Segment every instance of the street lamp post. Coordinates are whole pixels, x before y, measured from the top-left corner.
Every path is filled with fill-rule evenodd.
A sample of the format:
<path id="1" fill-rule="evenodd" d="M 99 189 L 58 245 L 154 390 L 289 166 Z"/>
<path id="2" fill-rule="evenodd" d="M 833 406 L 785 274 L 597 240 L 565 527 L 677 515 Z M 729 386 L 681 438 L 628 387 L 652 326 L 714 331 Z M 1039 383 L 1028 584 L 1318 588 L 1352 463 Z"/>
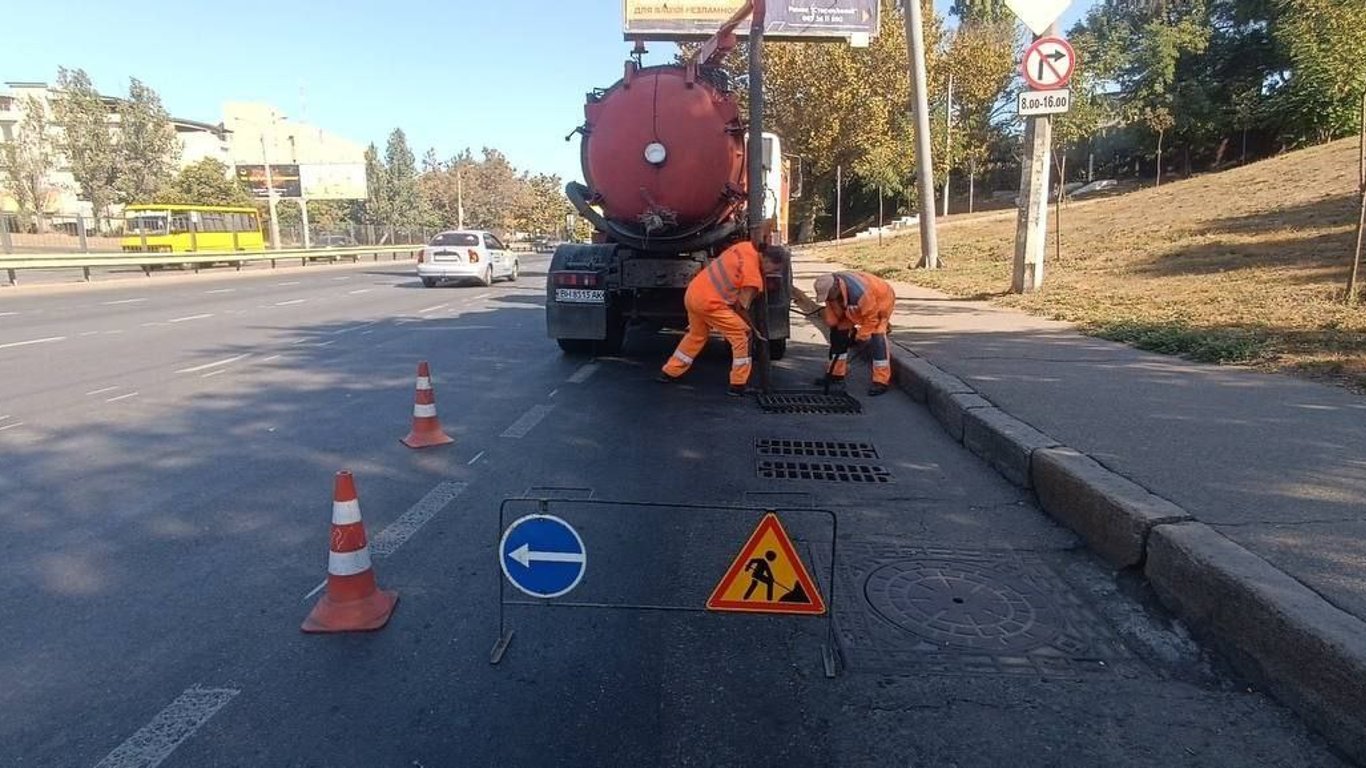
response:
<path id="1" fill-rule="evenodd" d="M 276 200 L 276 196 L 265 134 L 263 132 L 260 136 L 263 163 L 265 170 L 269 216 L 270 237 L 273 250 L 280 250 L 280 232 Z"/>

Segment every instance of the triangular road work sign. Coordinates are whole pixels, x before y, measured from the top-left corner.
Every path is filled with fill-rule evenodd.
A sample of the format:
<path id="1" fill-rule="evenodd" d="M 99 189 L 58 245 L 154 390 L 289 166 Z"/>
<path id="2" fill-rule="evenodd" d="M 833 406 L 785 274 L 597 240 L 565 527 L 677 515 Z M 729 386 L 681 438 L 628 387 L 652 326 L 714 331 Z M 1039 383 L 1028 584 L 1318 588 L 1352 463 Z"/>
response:
<path id="1" fill-rule="evenodd" d="M 823 598 L 797 553 L 776 514 L 766 514 L 740 551 L 707 602 L 706 609 L 716 611 L 797 614 L 823 614 L 826 608 Z"/>

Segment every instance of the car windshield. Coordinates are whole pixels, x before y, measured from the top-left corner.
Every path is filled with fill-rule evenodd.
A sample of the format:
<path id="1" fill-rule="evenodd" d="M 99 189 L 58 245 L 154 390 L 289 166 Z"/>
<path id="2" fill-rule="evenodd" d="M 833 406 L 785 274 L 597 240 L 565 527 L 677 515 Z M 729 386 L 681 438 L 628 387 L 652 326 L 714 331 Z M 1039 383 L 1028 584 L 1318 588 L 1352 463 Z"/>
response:
<path id="1" fill-rule="evenodd" d="M 431 241 L 429 245 L 440 246 L 478 246 L 480 243 L 477 235 L 468 233 L 448 232 L 437 234 Z"/>

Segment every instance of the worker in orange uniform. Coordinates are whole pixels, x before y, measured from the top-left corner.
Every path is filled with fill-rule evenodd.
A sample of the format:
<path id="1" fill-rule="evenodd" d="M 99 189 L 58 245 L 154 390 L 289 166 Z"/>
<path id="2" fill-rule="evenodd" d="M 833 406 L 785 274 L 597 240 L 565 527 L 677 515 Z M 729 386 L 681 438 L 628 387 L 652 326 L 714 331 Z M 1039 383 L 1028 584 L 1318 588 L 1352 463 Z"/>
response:
<path id="1" fill-rule="evenodd" d="M 712 330 L 718 330 L 731 345 L 732 357 L 728 394 L 735 397 L 743 396 L 752 370 L 749 346 L 750 327 L 741 313 L 747 312 L 755 297 L 762 292 L 764 285 L 760 252 L 754 245 L 747 240 L 733 243 L 691 279 L 685 294 L 685 306 L 688 316 L 687 333 L 662 369 L 660 381 L 673 382 L 686 373 L 705 345 Z"/>
<path id="2" fill-rule="evenodd" d="M 836 381 L 842 381 L 847 376 L 850 341 L 869 342 L 872 356 L 872 385 L 868 392 L 869 396 L 878 396 L 888 391 L 891 379 L 890 345 L 888 338 L 891 317 L 895 307 L 895 295 L 890 285 L 879 277 L 863 272 L 850 272 L 822 274 L 815 282 L 815 299 L 825 303 L 823 319 L 831 329 L 829 376 Z"/>

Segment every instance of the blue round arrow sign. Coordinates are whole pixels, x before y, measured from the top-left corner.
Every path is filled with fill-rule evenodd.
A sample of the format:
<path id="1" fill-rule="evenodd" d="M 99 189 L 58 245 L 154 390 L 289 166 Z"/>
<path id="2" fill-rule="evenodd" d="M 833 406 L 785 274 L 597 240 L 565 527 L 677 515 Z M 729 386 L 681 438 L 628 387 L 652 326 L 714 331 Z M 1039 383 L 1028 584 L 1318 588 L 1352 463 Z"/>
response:
<path id="1" fill-rule="evenodd" d="M 500 565 L 504 574 L 514 587 L 533 597 L 552 598 L 561 596 L 572 590 L 582 578 L 586 569 L 586 549 L 578 533 L 562 519 L 550 515 L 534 514 L 516 520 L 505 530 L 500 543 Z"/>

